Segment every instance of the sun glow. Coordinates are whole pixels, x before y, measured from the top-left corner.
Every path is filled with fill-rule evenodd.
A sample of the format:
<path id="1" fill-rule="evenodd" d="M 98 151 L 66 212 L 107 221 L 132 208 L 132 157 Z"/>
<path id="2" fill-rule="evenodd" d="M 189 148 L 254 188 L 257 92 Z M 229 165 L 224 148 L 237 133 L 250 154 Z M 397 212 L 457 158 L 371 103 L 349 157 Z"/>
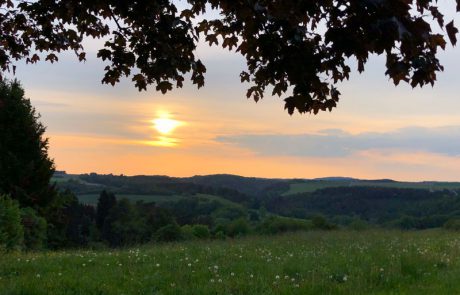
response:
<path id="1" fill-rule="evenodd" d="M 164 147 L 174 147 L 179 144 L 179 140 L 173 137 L 172 135 L 175 129 L 180 126 L 185 124 L 182 122 L 171 118 L 171 114 L 168 112 L 159 112 L 156 118 L 151 121 L 152 125 L 152 128 L 156 130 L 159 134 L 156 136 L 154 136 L 154 140 L 143 142 L 148 145 Z"/>
<path id="2" fill-rule="evenodd" d="M 180 125 L 180 122 L 169 118 L 165 116 L 166 117 L 160 117 L 153 120 L 154 127 L 159 133 L 164 134 L 169 134 Z"/>

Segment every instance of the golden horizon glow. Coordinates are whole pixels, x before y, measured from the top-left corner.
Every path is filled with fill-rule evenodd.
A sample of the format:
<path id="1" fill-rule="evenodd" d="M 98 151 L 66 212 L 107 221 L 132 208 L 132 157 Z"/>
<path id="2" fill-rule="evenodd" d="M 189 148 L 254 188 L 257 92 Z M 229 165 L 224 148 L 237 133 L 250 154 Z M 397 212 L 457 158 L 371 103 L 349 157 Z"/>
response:
<path id="1" fill-rule="evenodd" d="M 177 146 L 178 142 L 176 139 L 163 136 L 160 136 L 155 139 L 157 140 L 144 142 L 145 144 L 153 146 L 168 147 L 172 147 Z"/>

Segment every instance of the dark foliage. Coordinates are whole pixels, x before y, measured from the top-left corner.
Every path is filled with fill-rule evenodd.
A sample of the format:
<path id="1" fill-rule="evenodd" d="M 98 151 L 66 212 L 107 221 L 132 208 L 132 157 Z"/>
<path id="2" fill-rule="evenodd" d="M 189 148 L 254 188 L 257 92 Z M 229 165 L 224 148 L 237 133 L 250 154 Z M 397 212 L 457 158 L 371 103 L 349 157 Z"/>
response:
<path id="1" fill-rule="evenodd" d="M 23 226 L 21 222 L 21 212 L 19 204 L 16 200 L 13 200 L 7 196 L 0 195 L 0 252 L 4 250 L 10 250 L 21 249 L 23 245 L 24 235 L 24 230 Z"/>
<path id="2" fill-rule="evenodd" d="M 24 229 L 24 245 L 26 249 L 35 250 L 39 250 L 44 248 L 46 244 L 47 236 L 47 225 L 46 220 L 38 215 L 34 209 L 29 207 L 27 208 L 22 208 L 21 213 L 22 224 Z"/>
<path id="3" fill-rule="evenodd" d="M 122 77 L 130 77 L 140 91 L 152 84 L 163 93 L 182 86 L 186 75 L 199 87 L 203 87 L 206 68 L 194 54 L 200 37 L 211 45 L 215 44 L 239 53 L 246 59 L 247 69 L 240 74 L 241 82 L 250 83 L 246 97 L 259 101 L 268 89 L 272 95 L 284 96 L 285 108 L 291 114 L 296 110 L 301 113 L 330 110 L 336 106 L 340 95 L 335 85 L 350 77 L 350 58 L 357 59 L 357 71 L 362 72 L 370 54 L 386 55 L 386 73 L 397 86 L 402 80 L 414 87 L 434 83 L 437 72 L 444 70 L 437 57 L 440 49 L 445 49 L 447 38 L 427 22 L 433 18 L 455 46 L 458 31 L 452 21 L 446 20 L 437 8 L 437 1 L 421 0 L 410 1 L 398 0 L 363 1 L 359 0 L 338 1 L 280 1 L 188 0 L 188 7 L 180 11 L 173 1 L 108 1 L 104 0 L 30 1 L 2 0 L 0 7 L 0 69 L 15 71 L 13 61 L 21 59 L 33 64 L 43 58 L 51 62 L 58 61 L 57 53 L 66 50 L 73 50 L 80 61 L 84 61 L 86 57 L 82 44 L 83 37 L 102 38 L 106 41 L 97 56 L 108 63 L 102 82 L 113 85 L 119 82 Z M 212 8 L 221 15 L 214 19 L 206 13 Z M 459 0 L 453 1 L 460 10 Z M 37 52 L 47 52 L 41 57 Z"/>
<path id="4" fill-rule="evenodd" d="M 319 214 L 331 217 L 356 217 L 380 225 L 388 224 L 404 228 L 425 228 L 441 226 L 446 220 L 447 216 L 456 215 L 460 208 L 460 197 L 449 191 L 432 191 L 421 189 L 407 189 L 376 187 L 366 187 L 332 187 L 318 190 L 312 193 L 306 193 L 274 198 L 267 203 L 268 210 L 282 215 L 309 218 Z"/>
<path id="5" fill-rule="evenodd" d="M 99 230 L 102 230 L 105 220 L 106 219 L 108 215 L 110 210 L 116 205 L 116 199 L 114 194 L 105 190 L 103 190 L 100 195 L 99 199 L 98 200 L 96 212 L 96 224 Z"/>
<path id="6" fill-rule="evenodd" d="M 144 228 L 143 223 L 134 205 L 126 199 L 122 199 L 110 210 L 108 215 L 104 222 L 101 234 L 101 237 L 113 247 L 137 244 L 142 242 L 143 232 Z"/>
<path id="7" fill-rule="evenodd" d="M 54 165 L 48 154 L 48 140 L 44 136 L 45 128 L 39 121 L 39 116 L 31 105 L 30 101 L 24 97 L 24 91 L 18 82 L 0 81 L 0 187 L 0 194 L 7 194 L 12 198 L 18 200 L 21 207 L 31 207 L 43 214 L 48 206 L 54 201 L 56 194 L 54 187 L 50 185 L 50 180 L 54 172 Z"/>

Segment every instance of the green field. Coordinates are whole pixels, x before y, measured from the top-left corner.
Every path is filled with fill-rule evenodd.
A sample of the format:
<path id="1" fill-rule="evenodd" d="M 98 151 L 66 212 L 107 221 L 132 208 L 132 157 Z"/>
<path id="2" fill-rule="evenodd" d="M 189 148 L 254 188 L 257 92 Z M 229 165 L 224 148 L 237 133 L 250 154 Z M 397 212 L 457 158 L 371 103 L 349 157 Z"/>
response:
<path id="1" fill-rule="evenodd" d="M 223 241 L 203 241 L 147 246 L 125 250 L 81 251 L 5 254 L 0 258 L 0 294 L 14 295 L 19 294 L 185 294 L 431 294 L 458 294 L 460 290 L 460 234 L 440 230 L 411 232 L 385 231 L 350 232 L 344 231 L 295 233 L 281 236 L 253 237 Z"/>
<path id="2" fill-rule="evenodd" d="M 314 180 L 310 181 L 294 183 L 290 184 L 289 190 L 282 195 L 288 195 L 307 192 L 312 192 L 316 190 L 325 188 L 330 187 L 339 187 L 362 186 L 380 187 L 391 188 L 401 188 L 422 189 L 441 190 L 448 189 L 446 190 L 460 189 L 460 183 L 456 182 L 379 182 L 354 180 L 348 181 L 341 181 L 319 180 Z"/>
<path id="3" fill-rule="evenodd" d="M 116 197 L 119 200 L 125 198 L 133 202 L 142 201 L 146 202 L 146 203 L 150 202 L 154 202 L 159 204 L 170 201 L 177 201 L 183 198 L 183 196 L 177 195 L 147 195 L 125 194 L 117 194 Z M 84 204 L 91 205 L 96 205 L 98 201 L 99 194 L 84 194 L 77 196 L 80 202 Z"/>
<path id="4" fill-rule="evenodd" d="M 234 206 L 241 207 L 241 206 L 233 202 L 227 200 L 221 197 L 205 194 L 198 194 L 189 196 L 177 195 L 149 195 L 127 194 L 117 194 L 116 197 L 119 200 L 125 198 L 133 202 L 142 201 L 147 202 L 154 202 L 160 204 L 167 202 L 175 202 L 188 197 L 193 197 L 210 200 L 211 201 L 215 200 L 227 206 L 234 207 Z M 85 194 L 79 195 L 77 197 L 81 203 L 91 205 L 96 205 L 98 201 L 99 194 Z"/>

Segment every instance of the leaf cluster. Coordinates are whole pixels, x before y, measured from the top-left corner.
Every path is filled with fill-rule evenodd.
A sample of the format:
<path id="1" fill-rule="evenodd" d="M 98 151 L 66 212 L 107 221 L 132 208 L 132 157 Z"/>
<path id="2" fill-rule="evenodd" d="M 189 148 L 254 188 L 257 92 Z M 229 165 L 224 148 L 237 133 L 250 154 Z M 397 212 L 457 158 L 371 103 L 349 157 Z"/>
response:
<path id="1" fill-rule="evenodd" d="M 110 0 L 22 1 L 0 0 L 0 66 L 3 71 L 15 71 L 14 62 L 23 58 L 29 63 L 37 63 L 41 58 L 39 52 L 46 52 L 45 60 L 52 62 L 58 61 L 57 52 L 73 50 L 81 62 L 87 57 L 82 44 L 83 37 L 102 38 L 106 41 L 97 56 L 108 63 L 102 82 L 114 85 L 124 76 L 130 77 L 139 90 L 146 90 L 148 85 L 153 85 L 164 94 L 176 87 L 182 87 L 187 73 L 198 88 L 203 87 L 206 68 L 195 53 L 199 40 L 238 52 L 246 59 L 247 69 L 240 74 L 241 81 L 249 83 L 247 97 L 259 101 L 267 91 L 284 98 L 286 108 L 291 115 L 294 111 L 316 113 L 335 108 L 341 96 L 336 84 L 350 77 L 350 59 L 356 59 L 358 72 L 362 72 L 371 54 L 386 55 L 386 74 L 397 86 L 402 80 L 414 87 L 434 83 L 438 72 L 444 70 L 437 57 L 438 50 L 446 48 L 446 36 L 438 33 L 431 23 L 431 18 L 444 31 L 452 44 L 456 44 L 458 30 L 452 21 L 447 23 L 435 0 L 272 0 L 187 0 L 188 7 L 180 11 L 172 0 L 114 1 Z M 209 11 L 217 11 L 220 17 L 211 17 Z M 459 12 L 460 0 L 455 0 Z"/>

